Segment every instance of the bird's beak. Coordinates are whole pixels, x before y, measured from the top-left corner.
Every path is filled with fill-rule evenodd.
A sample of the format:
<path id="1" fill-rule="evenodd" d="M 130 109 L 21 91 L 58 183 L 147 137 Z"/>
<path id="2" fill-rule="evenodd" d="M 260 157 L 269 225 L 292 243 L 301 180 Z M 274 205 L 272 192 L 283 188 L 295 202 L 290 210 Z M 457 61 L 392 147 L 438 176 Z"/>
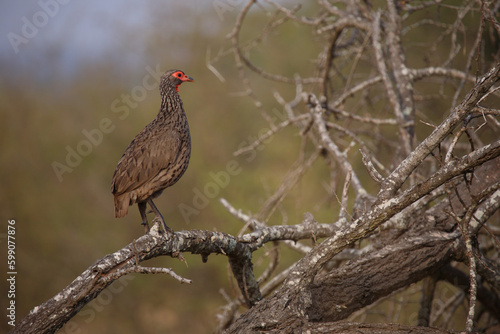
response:
<path id="1" fill-rule="evenodd" d="M 185 76 L 181 79 L 181 81 L 186 82 L 193 82 L 194 80 L 193 78 L 187 75 L 183 75 Z"/>

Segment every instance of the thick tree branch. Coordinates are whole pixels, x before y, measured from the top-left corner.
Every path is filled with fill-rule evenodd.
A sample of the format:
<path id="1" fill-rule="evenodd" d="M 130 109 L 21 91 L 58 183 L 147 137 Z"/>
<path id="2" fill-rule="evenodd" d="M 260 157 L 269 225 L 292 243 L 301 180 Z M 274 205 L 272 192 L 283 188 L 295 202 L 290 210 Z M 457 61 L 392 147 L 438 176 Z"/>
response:
<path id="1" fill-rule="evenodd" d="M 454 159 L 444 166 L 428 179 L 410 188 L 406 191 L 388 201 L 376 205 L 369 211 L 342 230 L 337 232 L 315 248 L 297 263 L 284 283 L 272 297 L 263 300 L 251 309 L 244 319 L 252 318 L 254 324 L 258 324 L 264 328 L 274 328 L 276 323 L 287 322 L 291 326 L 297 326 L 296 322 L 300 322 L 301 315 L 307 313 L 313 302 L 311 294 L 307 292 L 312 281 L 324 264 L 349 245 L 366 236 L 391 217 L 441 185 L 457 176 L 466 172 L 479 165 L 500 155 L 500 140 L 465 156 L 460 159 Z M 231 328 L 228 333 L 237 332 L 250 324 L 237 320 Z M 286 310 L 278 316 L 274 315 L 270 316 L 264 310 L 268 308 Z M 458 238 L 459 233 L 452 238 Z"/>
<path id="2" fill-rule="evenodd" d="M 141 237 L 115 253 L 107 255 L 93 264 L 57 295 L 41 305 L 36 307 L 14 327 L 11 333 L 52 333 L 60 328 L 86 304 L 99 295 L 99 293 L 122 275 L 131 272 L 135 272 L 140 262 L 163 255 L 178 257 L 181 252 L 190 252 L 194 254 L 200 254 L 205 258 L 210 254 L 225 254 L 232 258 L 246 259 L 248 255 L 248 250 L 246 246 L 240 243 L 232 236 L 222 233 L 196 230 L 188 231 L 180 231 L 166 237 L 158 232 L 156 224 L 152 232 Z M 251 287 L 256 286 L 246 270 L 247 261 L 234 263 L 234 269 L 237 273 L 244 272 L 247 284 Z M 250 288 L 246 290 L 252 290 L 248 297 L 258 299 L 259 295 Z"/>
<path id="3" fill-rule="evenodd" d="M 378 196 L 377 203 L 388 199 L 395 194 L 417 166 L 427 157 L 446 136 L 469 114 L 473 111 L 479 101 L 500 78 L 500 62 L 493 67 L 484 76 L 480 78 L 475 86 L 469 93 L 464 100 L 424 141 L 415 148 L 411 153 L 384 181 L 381 186 Z"/>

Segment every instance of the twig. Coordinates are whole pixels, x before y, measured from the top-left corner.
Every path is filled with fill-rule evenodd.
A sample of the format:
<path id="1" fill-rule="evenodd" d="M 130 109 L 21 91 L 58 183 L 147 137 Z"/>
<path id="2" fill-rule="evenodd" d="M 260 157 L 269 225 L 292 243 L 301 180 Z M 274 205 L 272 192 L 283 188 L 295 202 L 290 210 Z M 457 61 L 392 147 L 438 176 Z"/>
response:
<path id="1" fill-rule="evenodd" d="M 289 171 L 284 177 L 278 188 L 276 190 L 262 205 L 261 208 L 256 216 L 256 218 L 263 221 L 267 221 L 273 213 L 277 207 L 285 198 L 291 190 L 300 180 L 305 173 L 311 166 L 316 160 L 319 156 L 319 151 L 314 151 L 307 160 L 299 156 L 299 158 L 295 165 L 297 167 Z"/>
<path id="2" fill-rule="evenodd" d="M 222 75 L 212 64 L 212 62 L 210 58 L 211 53 L 210 48 L 207 48 L 206 55 L 206 67 L 223 83 L 226 81 L 224 77 Z"/>
<path id="3" fill-rule="evenodd" d="M 322 118 L 323 110 L 320 104 L 315 95 L 311 94 L 307 97 L 311 105 L 310 110 L 313 116 L 316 127 L 320 136 L 322 142 L 325 147 L 339 163 L 345 173 L 352 169 L 352 167 L 346 156 L 342 153 L 338 147 L 333 141 L 329 135 L 327 129 L 324 119 Z M 363 194 L 367 192 L 363 187 L 358 177 L 353 170 L 351 179 L 353 188 L 357 194 Z"/>
<path id="4" fill-rule="evenodd" d="M 352 174 L 352 170 L 349 170 L 346 176 L 342 193 L 339 215 L 339 220 L 347 220 L 347 214 L 348 216 L 347 207 L 349 197 L 348 196 L 348 192 Z"/>
<path id="5" fill-rule="evenodd" d="M 362 155 L 362 161 L 366 168 L 369 174 L 374 181 L 380 184 L 384 179 L 382 175 L 377 171 L 368 157 L 363 150 L 359 150 Z"/>
<path id="6" fill-rule="evenodd" d="M 447 163 L 451 160 L 453 153 L 453 151 L 460 137 L 467 129 L 465 126 L 462 126 L 459 131 L 455 134 L 451 143 L 446 154 L 444 161 L 445 165 Z"/>
<path id="7" fill-rule="evenodd" d="M 169 275 L 181 283 L 191 284 L 192 280 L 184 278 L 177 274 L 170 268 L 148 267 L 138 266 L 120 269 L 107 276 L 102 280 L 106 283 L 111 282 L 127 274 L 133 273 L 150 274 L 167 274 Z"/>
<path id="8" fill-rule="evenodd" d="M 253 150 L 263 143 L 265 141 L 275 134 L 280 130 L 296 122 L 310 118 L 310 115 L 306 114 L 302 114 L 293 119 L 289 119 L 282 122 L 273 128 L 268 130 L 267 132 L 263 134 L 253 142 L 247 146 L 240 148 L 232 154 L 235 156 L 238 156 L 245 153 Z"/>

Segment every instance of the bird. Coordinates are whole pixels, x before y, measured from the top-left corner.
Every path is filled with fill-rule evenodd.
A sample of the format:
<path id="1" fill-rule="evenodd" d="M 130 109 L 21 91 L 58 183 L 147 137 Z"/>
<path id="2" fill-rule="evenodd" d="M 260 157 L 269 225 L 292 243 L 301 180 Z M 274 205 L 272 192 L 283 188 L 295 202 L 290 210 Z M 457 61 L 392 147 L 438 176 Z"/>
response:
<path id="1" fill-rule="evenodd" d="M 165 233 L 174 233 L 172 229 L 167 226 L 163 217 L 152 200 L 162 194 L 164 189 L 173 185 L 182 177 L 188 167 L 191 151 L 191 140 L 188 122 L 179 93 L 179 86 L 185 82 L 191 82 L 195 80 L 180 70 L 173 69 L 167 71 L 161 76 L 159 86 L 161 101 L 160 109 L 157 115 L 142 131 L 138 133 L 128 146 L 119 161 L 112 177 L 111 192 L 114 196 L 114 214 L 117 219 L 127 215 L 129 207 L 137 203 L 146 235 L 150 230 L 146 214 L 147 203 L 157 219 L 158 217 Z"/>

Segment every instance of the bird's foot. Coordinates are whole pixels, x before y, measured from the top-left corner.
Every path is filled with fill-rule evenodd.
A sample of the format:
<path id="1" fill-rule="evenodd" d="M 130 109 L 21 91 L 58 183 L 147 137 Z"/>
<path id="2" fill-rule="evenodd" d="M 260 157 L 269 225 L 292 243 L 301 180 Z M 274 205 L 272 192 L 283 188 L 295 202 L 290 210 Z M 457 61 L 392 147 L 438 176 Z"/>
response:
<path id="1" fill-rule="evenodd" d="M 158 209 L 150 197 L 147 201 L 149 204 L 152 210 L 155 214 L 155 219 L 158 219 L 161 223 L 165 234 L 174 234 L 174 231 L 166 225 L 166 224 L 163 217 Z"/>
<path id="2" fill-rule="evenodd" d="M 162 227 L 165 234 L 174 234 L 174 230 L 167 226 L 165 222 L 164 221 L 161 216 L 156 216 L 153 220 L 153 224 L 160 223 Z"/>
<path id="3" fill-rule="evenodd" d="M 167 226 L 165 222 L 164 222 L 162 218 L 161 220 L 162 226 L 165 233 L 166 234 L 172 234 L 172 235 L 174 234 L 174 230 Z"/>
<path id="4" fill-rule="evenodd" d="M 144 221 L 140 224 L 144 226 L 145 230 L 145 234 L 148 234 L 150 232 L 150 228 L 148 222 L 146 221 Z"/>

